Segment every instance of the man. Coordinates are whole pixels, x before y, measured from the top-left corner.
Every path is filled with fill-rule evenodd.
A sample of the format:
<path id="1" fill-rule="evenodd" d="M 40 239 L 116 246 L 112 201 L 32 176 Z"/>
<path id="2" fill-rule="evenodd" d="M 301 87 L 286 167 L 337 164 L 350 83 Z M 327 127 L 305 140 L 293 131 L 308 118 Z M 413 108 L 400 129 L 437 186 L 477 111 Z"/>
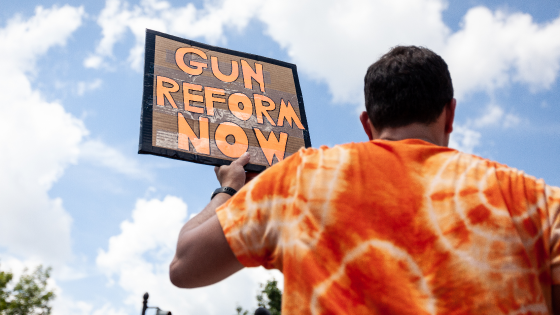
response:
<path id="1" fill-rule="evenodd" d="M 170 269 L 171 279 L 176 286 L 190 288 L 213 284 L 245 267 L 261 266 L 282 270 L 284 278 L 283 313 L 291 314 L 547 314 L 553 310 L 559 312 L 560 296 L 555 286 L 560 283 L 560 190 L 506 166 L 447 148 L 456 106 L 450 74 L 443 59 L 428 49 L 415 47 L 396 47 L 369 68 L 365 78 L 366 111 L 360 117 L 364 130 L 371 141 L 317 149 L 304 149 L 264 172 L 246 185 L 242 166 L 248 162 L 248 156 L 243 156 L 229 165 L 215 170 L 220 184 L 240 191 L 232 197 L 226 193 L 218 193 L 201 213 L 186 223 L 179 236 L 176 255 Z"/>

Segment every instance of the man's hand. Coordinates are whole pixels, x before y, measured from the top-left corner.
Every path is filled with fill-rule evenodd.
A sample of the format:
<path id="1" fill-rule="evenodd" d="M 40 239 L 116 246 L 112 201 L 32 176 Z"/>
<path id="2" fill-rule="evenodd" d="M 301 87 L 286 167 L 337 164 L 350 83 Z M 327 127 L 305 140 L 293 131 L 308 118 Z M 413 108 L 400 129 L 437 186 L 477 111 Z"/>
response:
<path id="1" fill-rule="evenodd" d="M 221 186 L 223 187 L 227 186 L 237 190 L 241 189 L 244 185 L 259 174 L 255 172 L 245 172 L 243 167 L 249 162 L 250 158 L 250 154 L 247 152 L 240 157 L 229 165 L 225 165 L 218 167 L 214 168 L 217 178 Z"/>

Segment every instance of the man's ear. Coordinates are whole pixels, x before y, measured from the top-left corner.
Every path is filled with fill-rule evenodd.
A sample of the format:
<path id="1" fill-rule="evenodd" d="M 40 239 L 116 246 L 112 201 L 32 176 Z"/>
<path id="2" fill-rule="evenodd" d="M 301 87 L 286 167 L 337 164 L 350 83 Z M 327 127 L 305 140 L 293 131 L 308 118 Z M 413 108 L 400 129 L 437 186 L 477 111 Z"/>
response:
<path id="1" fill-rule="evenodd" d="M 445 132 L 449 134 L 453 131 L 453 125 L 456 107 L 456 100 L 454 97 L 447 106 L 446 104 L 446 109 L 445 128 Z"/>
<path id="2" fill-rule="evenodd" d="M 366 111 L 363 111 L 360 115 L 360 120 L 362 124 L 363 128 L 369 139 L 369 140 L 373 140 L 372 127 L 372 125 L 369 119 L 369 117 Z"/>

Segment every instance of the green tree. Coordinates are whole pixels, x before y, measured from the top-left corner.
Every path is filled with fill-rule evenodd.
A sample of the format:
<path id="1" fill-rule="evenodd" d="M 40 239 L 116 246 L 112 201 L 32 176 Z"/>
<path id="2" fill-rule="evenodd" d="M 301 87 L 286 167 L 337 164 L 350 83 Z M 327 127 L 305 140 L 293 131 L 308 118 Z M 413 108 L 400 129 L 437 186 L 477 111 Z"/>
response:
<path id="1" fill-rule="evenodd" d="M 274 278 L 267 281 L 266 285 L 260 283 L 260 286 L 262 289 L 260 293 L 256 295 L 257 302 L 259 307 L 263 307 L 270 311 L 271 315 L 281 315 L 282 292 L 277 286 L 277 282 Z M 236 309 L 237 315 L 248 315 L 249 311 L 243 309 L 242 307 L 238 306 Z"/>
<path id="2" fill-rule="evenodd" d="M 269 310 L 272 315 L 281 315 L 282 294 L 281 290 L 277 286 L 277 281 L 273 278 L 272 280 L 268 280 L 261 293 L 257 295 L 258 306 L 263 307 Z M 263 284 L 260 284 L 261 288 L 263 287 Z"/>
<path id="3" fill-rule="evenodd" d="M 236 309 L 237 314 L 235 315 L 248 315 L 248 311 L 246 310 L 242 310 L 244 309 L 240 306 L 239 305 Z"/>
<path id="4" fill-rule="evenodd" d="M 28 274 L 26 268 L 23 274 L 15 285 L 11 288 L 10 284 L 13 279 L 13 274 L 9 272 L 0 271 L 0 315 L 50 315 L 52 307 L 48 304 L 55 298 L 54 291 L 47 289 L 47 282 L 50 276 L 51 268 L 44 268 L 40 266 L 33 272 Z"/>

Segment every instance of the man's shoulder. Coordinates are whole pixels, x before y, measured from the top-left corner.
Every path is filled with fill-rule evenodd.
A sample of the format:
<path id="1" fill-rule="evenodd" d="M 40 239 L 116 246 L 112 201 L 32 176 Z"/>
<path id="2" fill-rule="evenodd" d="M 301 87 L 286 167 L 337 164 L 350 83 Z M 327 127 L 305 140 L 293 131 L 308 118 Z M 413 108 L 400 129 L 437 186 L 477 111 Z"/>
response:
<path id="1" fill-rule="evenodd" d="M 317 147 L 300 148 L 300 149 L 273 166 L 266 171 L 268 174 L 272 174 L 284 177 L 288 174 L 297 173 L 300 175 L 302 170 L 306 170 L 305 174 L 312 170 L 319 170 L 325 168 L 336 167 L 336 165 L 345 164 L 342 162 L 349 162 L 352 157 L 352 151 L 356 143 L 348 143 L 331 147 L 324 145 Z"/>
<path id="2" fill-rule="evenodd" d="M 357 148 L 366 143 L 356 143 L 352 142 L 350 143 L 340 144 L 332 146 L 322 145 L 318 147 L 314 148 L 312 147 L 300 149 L 289 158 L 294 158 L 300 160 L 300 162 L 309 162 L 319 160 L 328 160 L 343 159 L 348 158 L 349 154 Z M 292 157 L 297 156 L 299 157 Z"/>
<path id="3" fill-rule="evenodd" d="M 329 161 L 333 162 L 355 158 L 359 155 L 363 154 L 368 156 L 372 154 L 376 156 L 380 153 L 398 154 L 398 152 L 405 152 L 417 151 L 410 156 L 420 156 L 419 160 L 426 160 L 430 157 L 437 157 L 438 163 L 442 163 L 453 160 L 460 164 L 477 164 L 477 167 L 484 167 L 497 169 L 531 177 L 524 172 L 500 162 L 496 161 L 471 153 L 462 152 L 452 148 L 438 146 L 421 140 L 413 139 L 409 139 L 402 141 L 380 141 L 352 142 L 330 146 L 322 145 L 316 148 L 311 147 L 300 149 L 287 159 L 296 164 L 315 162 L 321 161 L 325 162 Z"/>
<path id="4" fill-rule="evenodd" d="M 341 154 L 342 151 L 352 150 L 359 147 L 363 146 L 367 146 L 368 142 L 348 142 L 350 143 L 339 144 L 332 146 L 322 145 L 316 148 L 312 147 L 304 148 L 299 149 L 298 153 L 304 156 L 314 156 L 324 154 L 334 155 Z"/>

